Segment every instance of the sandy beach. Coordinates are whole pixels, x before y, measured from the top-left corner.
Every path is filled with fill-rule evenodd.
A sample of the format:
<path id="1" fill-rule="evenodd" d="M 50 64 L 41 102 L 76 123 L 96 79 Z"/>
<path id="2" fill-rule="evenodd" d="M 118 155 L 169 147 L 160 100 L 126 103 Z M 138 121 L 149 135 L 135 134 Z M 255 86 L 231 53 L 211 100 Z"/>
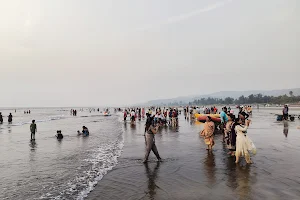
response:
<path id="1" fill-rule="evenodd" d="M 253 164 L 248 166 L 243 158 L 241 164 L 234 164 L 234 158 L 227 155 L 226 147 L 222 144 L 220 134 L 215 137 L 216 144 L 212 153 L 207 153 L 205 144 L 198 133 L 202 128 L 201 124 L 185 121 L 182 115 L 180 119 L 180 125 L 179 129 L 166 128 L 156 135 L 156 144 L 164 162 L 158 163 L 152 152 L 149 164 L 142 164 L 145 148 L 143 132 L 144 122 L 138 123 L 133 128 L 129 123 L 124 124 L 124 150 L 118 161 L 118 165 L 103 178 L 89 195 L 87 200 L 106 199 L 219 199 L 299 199 L 300 195 L 299 186 L 300 182 L 299 155 L 300 146 L 298 142 L 300 138 L 300 132 L 297 128 L 300 124 L 298 119 L 294 122 L 275 122 L 275 117 L 270 114 L 270 110 L 255 110 L 248 134 L 252 139 L 257 147 L 257 154 L 253 158 Z"/>

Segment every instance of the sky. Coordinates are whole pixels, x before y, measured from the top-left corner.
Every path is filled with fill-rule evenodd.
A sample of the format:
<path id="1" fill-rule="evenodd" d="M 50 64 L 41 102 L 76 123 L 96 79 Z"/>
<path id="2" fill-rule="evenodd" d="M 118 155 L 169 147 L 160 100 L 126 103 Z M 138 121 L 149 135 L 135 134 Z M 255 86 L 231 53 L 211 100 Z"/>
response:
<path id="1" fill-rule="evenodd" d="M 0 107 L 71 106 L 113 106 L 133 104 L 153 100 L 189 95 L 201 95 L 220 91 L 281 89 L 300 87 L 299 77 L 300 71 L 300 5 L 299 0 L 155 0 L 6 0 L 0 0 Z"/>

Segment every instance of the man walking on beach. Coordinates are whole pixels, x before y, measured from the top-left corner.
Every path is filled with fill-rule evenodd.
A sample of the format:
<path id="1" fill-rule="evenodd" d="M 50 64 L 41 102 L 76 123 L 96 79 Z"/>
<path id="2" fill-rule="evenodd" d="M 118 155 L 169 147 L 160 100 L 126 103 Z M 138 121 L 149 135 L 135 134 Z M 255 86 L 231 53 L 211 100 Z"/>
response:
<path id="1" fill-rule="evenodd" d="M 35 123 L 35 120 L 32 120 L 32 124 L 30 126 L 31 136 L 31 140 L 35 140 L 35 134 L 37 130 L 37 127 Z"/>

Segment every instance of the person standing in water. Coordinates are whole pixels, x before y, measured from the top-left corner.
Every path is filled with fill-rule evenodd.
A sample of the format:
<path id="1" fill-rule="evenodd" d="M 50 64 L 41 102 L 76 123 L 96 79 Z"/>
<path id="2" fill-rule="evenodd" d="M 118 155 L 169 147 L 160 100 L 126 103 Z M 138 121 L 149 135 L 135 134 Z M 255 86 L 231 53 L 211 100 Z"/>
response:
<path id="1" fill-rule="evenodd" d="M 124 113 L 124 121 L 128 120 L 127 119 L 127 110 L 125 110 Z"/>
<path id="2" fill-rule="evenodd" d="M 204 137 L 204 140 L 205 144 L 209 147 L 205 150 L 211 151 L 215 143 L 214 141 L 214 137 L 215 125 L 210 116 L 207 116 L 206 121 L 204 125 L 204 129 L 202 131 L 200 135 Z"/>
<path id="3" fill-rule="evenodd" d="M 251 120 L 247 120 L 244 124 L 240 118 L 239 123 L 235 128 L 236 132 L 236 151 L 235 156 L 236 154 L 236 159 L 235 163 L 238 163 L 241 156 L 245 157 L 247 164 L 251 164 L 252 162 L 250 156 L 250 152 L 256 153 L 255 149 L 256 149 L 253 143 L 249 137 L 247 135 L 247 130 L 250 124 Z"/>
<path id="4" fill-rule="evenodd" d="M 87 127 L 83 126 L 82 129 L 83 129 L 82 132 L 83 136 L 89 136 L 89 131 Z"/>
<path id="5" fill-rule="evenodd" d="M 11 113 L 10 113 L 8 117 L 8 122 L 11 123 L 12 123 L 12 119 L 13 117 Z"/>
<path id="6" fill-rule="evenodd" d="M 223 106 L 222 111 L 220 114 L 221 121 L 221 125 L 220 126 L 223 137 L 223 143 L 225 143 L 225 132 L 224 130 L 226 126 L 227 121 L 228 121 L 227 113 L 227 109 L 228 108 L 224 107 Z"/>
<path id="7" fill-rule="evenodd" d="M 56 136 L 58 140 L 64 139 L 63 138 L 63 136 L 61 130 L 57 130 L 57 135 Z"/>
<path id="8" fill-rule="evenodd" d="M 158 128 L 159 126 L 154 127 L 153 124 L 153 117 L 149 117 L 147 120 L 145 129 L 146 133 L 145 137 L 146 143 L 146 152 L 145 157 L 143 163 L 147 163 L 148 162 L 148 158 L 151 151 L 151 149 L 157 158 L 159 162 L 160 160 L 161 162 L 161 158 L 158 152 L 155 142 L 155 137 L 154 135 L 158 132 Z"/>
<path id="9" fill-rule="evenodd" d="M 37 127 L 35 123 L 35 120 L 32 120 L 32 124 L 30 126 L 31 136 L 31 140 L 35 140 L 35 134 L 37 131 Z"/>
<path id="10" fill-rule="evenodd" d="M 4 123 L 3 122 L 3 117 L 1 111 L 0 113 L 0 124 Z"/>
<path id="11" fill-rule="evenodd" d="M 289 114 L 288 116 L 289 109 L 287 103 L 285 106 L 284 104 L 283 112 L 283 116 L 284 120 L 288 120 L 288 118 Z"/>

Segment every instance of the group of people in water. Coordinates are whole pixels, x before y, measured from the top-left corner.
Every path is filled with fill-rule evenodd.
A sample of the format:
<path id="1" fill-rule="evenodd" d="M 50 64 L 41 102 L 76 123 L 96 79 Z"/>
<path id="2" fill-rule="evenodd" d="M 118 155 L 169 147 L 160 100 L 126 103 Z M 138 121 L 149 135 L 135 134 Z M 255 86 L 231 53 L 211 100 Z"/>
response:
<path id="1" fill-rule="evenodd" d="M 238 163 L 241 157 L 245 157 L 245 159 L 248 164 L 252 163 L 250 156 L 250 153 L 256 154 L 256 150 L 255 146 L 252 141 L 249 137 L 247 133 L 248 128 L 251 122 L 248 118 L 249 118 L 249 114 L 245 112 L 241 107 L 237 117 L 234 114 L 230 113 L 226 107 L 223 107 L 220 116 L 221 120 L 220 129 L 223 135 L 223 142 L 226 143 L 228 150 L 228 154 L 236 157 L 236 163 Z M 204 143 L 208 146 L 207 151 L 211 151 L 215 143 L 214 140 L 215 127 L 216 127 L 215 123 L 212 121 L 210 116 L 208 116 L 204 125 L 204 129 L 201 131 L 200 135 L 204 137 Z"/>
<path id="2" fill-rule="evenodd" d="M 243 105 L 245 106 L 241 105 L 243 106 L 238 106 L 236 107 L 240 109 L 239 110 L 244 112 L 250 115 L 252 114 L 252 106 L 250 105 Z"/>
<path id="3" fill-rule="evenodd" d="M 208 151 L 212 151 L 214 144 L 215 146 L 214 136 L 218 127 L 223 135 L 223 143 L 225 143 L 228 149 L 228 155 L 235 156 L 236 160 L 234 162 L 239 163 L 241 157 L 244 157 L 248 164 L 252 163 L 250 156 L 251 153 L 254 154 L 256 153 L 256 148 L 252 141 L 249 137 L 247 133 L 248 127 L 250 126 L 251 120 L 247 119 L 250 117 L 248 110 L 249 106 L 246 106 L 247 110 L 243 109 L 245 108 L 241 106 L 237 117 L 232 113 L 234 113 L 232 109 L 225 107 L 223 107 L 220 113 L 221 122 L 217 125 L 212 121 L 212 117 L 208 114 L 204 125 L 204 129 L 199 133 L 204 139 Z M 152 114 L 152 112 L 147 112 L 146 116 L 147 116 L 145 127 L 145 131 L 146 151 L 145 156 L 143 161 L 145 164 L 148 160 L 149 154 L 152 151 L 160 162 L 161 158 L 158 152 L 157 148 L 155 144 L 155 138 L 154 136 L 158 131 L 161 124 L 156 121 L 157 115 L 158 113 L 158 118 L 161 114 L 160 109 L 156 109 L 156 114 Z M 197 107 L 184 107 L 184 112 L 185 118 L 188 118 L 188 114 L 192 115 L 198 112 Z M 176 117 L 176 111 L 177 113 L 177 123 L 178 121 L 178 109 L 171 109 L 171 119 Z M 210 109 L 205 108 L 204 113 L 209 112 L 206 110 L 209 110 L 216 114 L 218 110 L 215 106 Z M 250 113 L 252 115 L 252 109 Z"/>
<path id="4" fill-rule="evenodd" d="M 13 119 L 13 117 L 11 113 L 10 113 L 8 117 L 8 123 L 11 124 Z M 3 124 L 3 116 L 1 112 L 0 113 L 0 124 Z"/>
<path id="5" fill-rule="evenodd" d="M 163 109 L 161 108 L 156 108 L 152 107 L 147 110 L 147 112 L 145 112 L 145 108 L 129 108 L 124 110 L 124 121 L 126 121 L 129 114 L 130 118 L 131 124 L 134 125 L 137 118 L 140 121 L 145 118 L 145 114 L 146 115 L 148 120 L 148 116 L 153 116 L 153 122 L 154 124 L 167 125 L 174 127 L 178 127 L 178 115 L 182 113 L 178 109 L 172 108 L 168 108 L 164 107 Z"/>
<path id="6" fill-rule="evenodd" d="M 35 135 L 37 131 L 37 126 L 34 119 L 33 121 L 32 119 L 32 123 L 30 124 L 31 140 L 31 141 L 35 141 Z M 83 125 L 81 133 L 79 130 L 77 132 L 78 136 L 81 135 L 84 137 L 89 136 L 89 131 L 87 127 Z M 63 135 L 61 130 L 57 130 L 57 135 L 55 135 L 58 140 L 62 140 L 63 139 Z"/>
<path id="7" fill-rule="evenodd" d="M 70 111 L 70 115 L 75 116 L 77 116 L 77 110 L 75 109 L 71 109 Z"/>

